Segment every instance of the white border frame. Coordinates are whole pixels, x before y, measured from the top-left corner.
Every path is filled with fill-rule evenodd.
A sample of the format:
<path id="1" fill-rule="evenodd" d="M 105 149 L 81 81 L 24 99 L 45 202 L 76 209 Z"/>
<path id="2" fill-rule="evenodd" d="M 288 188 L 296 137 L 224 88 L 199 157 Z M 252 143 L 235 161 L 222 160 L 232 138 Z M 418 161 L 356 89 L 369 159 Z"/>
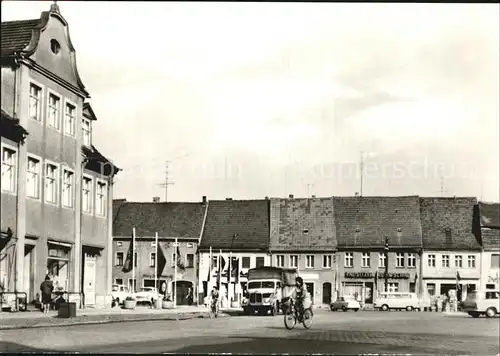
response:
<path id="1" fill-rule="evenodd" d="M 115 258 L 113 262 L 113 266 L 116 267 L 123 267 L 125 260 L 125 252 L 121 251 L 115 251 L 115 256 L 114 256 Z M 116 264 L 117 260 L 117 257 L 120 252 L 123 256 L 123 264 L 121 265 Z"/>
<path id="2" fill-rule="evenodd" d="M 64 100 L 65 100 L 63 96 L 55 91 L 49 88 L 47 88 L 46 103 L 45 108 L 46 106 L 46 125 L 47 127 L 60 133 L 62 132 L 62 117 L 61 119 Z M 50 125 L 50 121 L 48 120 L 49 104 L 50 96 L 53 95 L 59 98 L 59 104 L 60 102 L 58 119 L 59 121 L 59 128 Z"/>
<path id="3" fill-rule="evenodd" d="M 46 106 L 48 107 L 48 100 L 46 100 L 46 90 L 48 90 L 48 88 L 44 85 L 34 79 L 30 77 L 29 79 L 28 94 L 28 113 L 29 119 L 42 125 L 46 124 L 45 123 L 45 118 Z M 32 84 L 40 88 L 41 90 L 40 106 L 39 110 L 40 120 L 33 119 L 30 115 L 29 109 L 30 105 L 30 90 L 31 84 Z M 45 103 L 46 103 L 46 105 L 42 105 Z"/>
<path id="4" fill-rule="evenodd" d="M 155 282 L 155 279 L 153 278 L 142 278 L 142 287 L 140 288 L 156 288 L 154 287 L 145 287 L 144 282 L 146 280 L 147 280 Z M 158 279 L 159 281 L 159 278 Z"/>
<path id="5" fill-rule="evenodd" d="M 75 170 L 66 165 L 61 165 L 61 200 L 61 207 L 65 209 L 72 210 L 76 209 L 75 208 L 76 202 L 76 174 Z M 72 206 L 67 206 L 63 204 L 63 200 L 64 176 L 64 171 L 68 171 L 72 173 L 73 173 L 72 191 L 72 195 L 71 199 L 72 203 Z"/>
<path id="6" fill-rule="evenodd" d="M 47 197 L 46 198 L 47 189 L 44 189 L 44 193 L 43 200 L 45 204 L 48 204 L 54 206 L 60 206 L 61 184 L 60 186 L 61 176 L 61 165 L 57 163 L 47 159 L 44 160 L 43 171 L 43 175 L 45 185 L 46 183 L 46 171 L 47 165 L 51 165 L 56 166 L 57 170 L 56 179 L 56 202 L 51 202 L 46 199 Z"/>
<path id="7" fill-rule="evenodd" d="M 108 214 L 108 198 L 109 200 L 108 193 L 108 182 L 100 178 L 96 177 L 95 182 L 95 192 L 94 196 L 95 205 L 95 209 L 94 209 L 96 218 L 97 217 L 106 218 Z M 105 195 L 104 214 L 102 215 L 97 213 L 97 188 L 99 183 L 103 183 L 105 186 Z"/>
<path id="8" fill-rule="evenodd" d="M 78 125 L 78 106 L 76 103 L 69 99 L 65 97 L 64 100 L 64 104 L 62 118 L 62 123 L 61 128 L 62 126 L 62 132 L 66 137 L 70 137 L 76 139 L 77 139 Z M 74 107 L 75 111 L 74 134 L 70 134 L 66 132 L 66 127 L 65 123 L 66 115 L 66 108 L 67 104 L 68 104 Z"/>
<path id="9" fill-rule="evenodd" d="M 26 173 L 26 181 L 29 172 L 28 171 L 28 164 L 29 158 L 32 158 L 38 160 L 39 164 L 39 172 L 38 193 L 38 198 L 33 197 L 28 195 L 27 188 L 27 181 L 26 182 L 26 198 L 32 201 L 37 202 L 42 202 L 42 196 L 44 195 L 44 191 L 42 188 L 45 175 L 44 164 L 44 160 L 39 156 L 34 154 L 28 153 L 27 152 Z"/>
<path id="10" fill-rule="evenodd" d="M 81 187 L 80 191 L 81 197 L 81 212 L 86 215 L 90 216 L 94 216 L 95 186 L 95 180 L 96 180 L 94 176 L 89 174 L 83 173 L 82 176 Z M 83 210 L 83 196 L 84 178 L 90 179 L 91 181 L 91 190 L 89 194 L 89 199 L 91 199 L 90 204 L 90 211 L 87 211 Z"/>
<path id="11" fill-rule="evenodd" d="M 17 196 L 18 189 L 17 184 L 18 186 L 19 162 L 19 148 L 11 145 L 7 143 L 1 142 L 0 147 L 0 152 L 1 158 L 0 156 L 1 161 L 0 172 L 1 175 L 1 169 L 3 166 L 3 152 L 4 148 L 14 151 L 15 151 L 15 159 L 14 182 L 14 188 L 15 189 L 11 190 L 4 189 L 3 185 L 2 184 L 1 191 L 3 194 L 7 194 Z M 0 174 L 0 178 L 1 180 L 1 176 Z"/>

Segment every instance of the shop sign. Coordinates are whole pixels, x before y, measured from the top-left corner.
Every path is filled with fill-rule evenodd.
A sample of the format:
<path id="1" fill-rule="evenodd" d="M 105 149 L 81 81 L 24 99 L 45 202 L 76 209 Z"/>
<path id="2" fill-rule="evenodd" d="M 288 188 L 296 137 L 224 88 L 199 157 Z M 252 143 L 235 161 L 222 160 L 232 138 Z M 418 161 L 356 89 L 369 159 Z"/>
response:
<path id="1" fill-rule="evenodd" d="M 408 273 L 388 273 L 388 278 L 391 279 L 408 279 L 410 278 L 410 274 Z M 385 273 L 379 273 L 378 276 L 378 278 L 385 278 Z"/>
<path id="2" fill-rule="evenodd" d="M 374 278 L 374 276 L 373 272 L 345 272 L 345 278 L 363 278 L 365 279 Z"/>
<path id="3" fill-rule="evenodd" d="M 375 278 L 375 274 L 372 272 L 345 272 L 345 278 L 349 278 L 368 279 Z M 388 273 L 388 278 L 391 279 L 408 279 L 410 278 L 410 274 L 408 273 Z M 376 273 L 379 279 L 385 278 L 385 273 Z"/>
<path id="4" fill-rule="evenodd" d="M 500 278 L 499 276 L 499 272 L 497 272 L 496 275 L 489 275 L 488 278 L 488 283 L 492 283 L 495 284 L 499 283 Z"/>

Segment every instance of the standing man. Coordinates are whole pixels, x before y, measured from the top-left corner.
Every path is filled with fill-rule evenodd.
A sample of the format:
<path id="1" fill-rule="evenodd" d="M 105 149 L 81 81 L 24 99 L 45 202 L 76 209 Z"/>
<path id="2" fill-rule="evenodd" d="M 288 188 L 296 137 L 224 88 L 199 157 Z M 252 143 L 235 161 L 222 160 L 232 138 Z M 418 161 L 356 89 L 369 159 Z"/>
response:
<path id="1" fill-rule="evenodd" d="M 52 300 L 52 293 L 54 289 L 53 283 L 50 279 L 49 275 L 46 275 L 44 282 L 41 283 L 40 287 L 42 303 L 42 309 L 45 314 L 47 314 L 50 309 L 50 307 Z"/>

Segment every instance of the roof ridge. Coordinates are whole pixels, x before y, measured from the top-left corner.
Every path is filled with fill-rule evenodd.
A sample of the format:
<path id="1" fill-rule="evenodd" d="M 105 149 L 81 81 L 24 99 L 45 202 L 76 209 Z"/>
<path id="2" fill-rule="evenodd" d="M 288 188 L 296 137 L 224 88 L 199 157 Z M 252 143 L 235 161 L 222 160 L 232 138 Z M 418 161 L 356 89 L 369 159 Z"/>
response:
<path id="1" fill-rule="evenodd" d="M 36 22 L 34 21 L 38 22 L 40 21 L 39 17 L 38 19 L 33 19 L 19 20 L 3 21 L 1 22 L 2 26 L 4 24 L 19 23 Z"/>

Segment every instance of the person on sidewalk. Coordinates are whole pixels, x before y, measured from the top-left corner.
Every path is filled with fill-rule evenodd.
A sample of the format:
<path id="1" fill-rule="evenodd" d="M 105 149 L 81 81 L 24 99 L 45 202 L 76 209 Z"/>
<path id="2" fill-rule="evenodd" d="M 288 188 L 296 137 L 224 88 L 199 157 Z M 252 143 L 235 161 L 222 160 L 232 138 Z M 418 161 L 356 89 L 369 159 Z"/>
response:
<path id="1" fill-rule="evenodd" d="M 50 307 L 52 300 L 52 293 L 54 289 L 54 287 L 51 280 L 50 279 L 49 275 L 46 275 L 44 282 L 41 283 L 40 287 L 42 303 L 42 309 L 45 314 L 47 314 L 50 309 Z"/>

